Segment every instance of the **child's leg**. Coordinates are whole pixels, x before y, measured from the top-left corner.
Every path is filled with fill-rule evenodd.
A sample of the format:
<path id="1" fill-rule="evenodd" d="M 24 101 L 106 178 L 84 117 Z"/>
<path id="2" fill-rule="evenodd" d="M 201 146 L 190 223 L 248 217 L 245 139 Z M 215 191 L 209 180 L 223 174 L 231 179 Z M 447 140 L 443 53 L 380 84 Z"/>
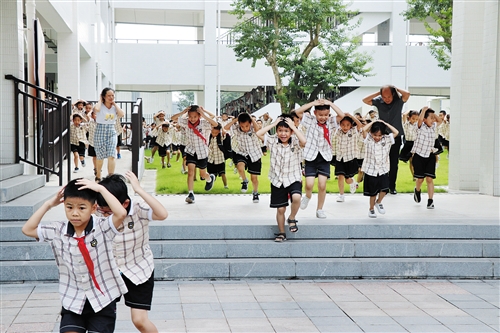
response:
<path id="1" fill-rule="evenodd" d="M 75 151 L 74 153 L 73 151 L 74 158 L 74 162 L 75 168 L 78 168 L 79 166 L 79 155 L 77 151 Z"/>
<path id="2" fill-rule="evenodd" d="M 360 170 L 362 169 L 360 167 L 358 170 L 357 178 L 357 182 L 360 183 L 363 181 L 364 172 Z"/>
<path id="3" fill-rule="evenodd" d="M 300 205 L 301 199 L 301 195 L 297 193 L 293 193 L 291 197 L 291 211 L 288 219 L 295 220 L 297 212 L 298 212 Z"/>
<path id="4" fill-rule="evenodd" d="M 380 204 L 385 196 L 386 194 L 386 192 L 384 191 L 380 191 L 378 195 L 378 199 L 375 201 Z"/>
<path id="5" fill-rule="evenodd" d="M 142 333 L 149 332 L 153 333 L 157 333 L 158 331 L 156 327 L 151 321 L 148 317 L 148 311 L 143 309 L 131 308 L 131 315 L 132 321 L 136 328 Z"/>
<path id="6" fill-rule="evenodd" d="M 227 179 L 226 175 L 224 174 L 221 175 L 221 176 L 224 186 L 228 186 Z"/>
<path id="7" fill-rule="evenodd" d="M 427 185 L 428 199 L 433 199 L 434 189 L 434 185 L 433 178 L 429 177 L 427 177 L 425 178 Z M 422 180 L 423 182 L 423 179 Z"/>
<path id="8" fill-rule="evenodd" d="M 243 162 L 239 162 L 238 161 L 237 166 L 238 173 L 242 180 L 245 181 L 245 180 L 248 181 L 246 176 L 245 169 L 245 163 Z"/>
<path id="9" fill-rule="evenodd" d="M 369 204 L 369 208 L 370 210 L 374 210 L 374 206 L 376 201 L 376 196 L 370 196 Z"/>
<path id="10" fill-rule="evenodd" d="M 339 192 L 342 196 L 344 193 L 344 186 L 345 176 L 343 175 L 338 175 L 338 182 Z M 319 189 L 318 190 L 319 192 Z"/>
<path id="11" fill-rule="evenodd" d="M 312 196 L 312 192 L 314 185 L 315 181 L 315 177 L 306 177 L 306 190 L 305 188 L 306 193 L 306 197 L 310 199 Z"/>
<path id="12" fill-rule="evenodd" d="M 322 174 L 318 175 L 318 199 L 317 210 L 322 210 L 326 197 L 326 188 L 327 176 L 321 175 Z"/>
<path id="13" fill-rule="evenodd" d="M 167 159 L 167 164 L 170 164 L 171 153 L 170 150 L 167 150 L 167 155 L 166 153 Z"/>
<path id="14" fill-rule="evenodd" d="M 187 169 L 186 162 L 186 158 L 184 155 L 182 163 L 182 169 L 185 170 Z"/>
<path id="15" fill-rule="evenodd" d="M 165 156 L 161 156 L 161 162 L 163 168 L 165 165 Z"/>
<path id="16" fill-rule="evenodd" d="M 154 158 L 154 156 L 157 150 L 158 150 L 158 146 L 156 145 L 154 145 L 151 152 L 151 158 Z"/>
<path id="17" fill-rule="evenodd" d="M 416 185 L 415 187 L 417 191 L 421 191 L 421 187 L 423 183 L 424 179 L 422 178 L 417 178 L 416 181 Z"/>
<path id="18" fill-rule="evenodd" d="M 255 193 L 259 192 L 258 191 L 259 182 L 258 181 L 258 175 L 252 174 L 250 176 L 252 184 L 254 194 Z"/>
<path id="19" fill-rule="evenodd" d="M 199 169 L 199 173 L 200 177 L 201 178 L 207 181 L 210 181 L 210 176 L 207 172 L 206 169 Z"/>
<path id="20" fill-rule="evenodd" d="M 193 191 L 194 185 L 194 181 L 196 169 L 196 165 L 193 163 L 191 163 L 187 165 L 188 173 L 187 181 L 188 189 L 189 191 Z"/>
<path id="21" fill-rule="evenodd" d="M 414 176 L 414 169 L 412 161 L 412 157 L 410 157 L 409 162 L 410 162 L 409 165 L 410 170 L 413 178 Z"/>
<path id="22" fill-rule="evenodd" d="M 280 233 L 285 233 L 285 217 L 286 207 L 280 207 L 278 208 L 277 209 L 276 218 L 278 226 L 279 232 Z"/>

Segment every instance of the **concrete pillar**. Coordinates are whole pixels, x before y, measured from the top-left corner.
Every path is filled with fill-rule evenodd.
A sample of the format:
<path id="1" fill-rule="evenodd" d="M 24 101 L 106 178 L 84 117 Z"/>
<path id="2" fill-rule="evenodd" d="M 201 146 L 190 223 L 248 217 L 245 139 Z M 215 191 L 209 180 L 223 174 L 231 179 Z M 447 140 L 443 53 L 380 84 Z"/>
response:
<path id="1" fill-rule="evenodd" d="M 408 8 L 405 1 L 394 1 L 390 20 L 391 24 L 392 44 L 392 54 L 391 77 L 391 82 L 387 82 L 401 88 L 407 89 L 407 48 L 406 44 L 407 26 L 407 21 L 399 14 Z"/>
<path id="2" fill-rule="evenodd" d="M 450 147 L 449 188 L 455 190 L 479 191 L 479 162 L 481 158 L 481 148 L 482 120 L 485 110 L 481 108 L 483 84 L 483 70 L 482 66 L 483 52 L 484 16 L 484 3 L 477 1 L 461 1 L 453 3 L 453 33 L 451 79 L 451 106 Z"/>
<path id="3" fill-rule="evenodd" d="M 204 85 L 204 104 L 202 104 L 204 108 L 215 114 L 216 104 L 217 66 L 217 2 L 211 2 L 205 1 L 204 24 L 205 56 Z"/>
<path id="4" fill-rule="evenodd" d="M 0 130 L 1 134 L 0 147 L 0 164 L 15 163 L 15 141 L 21 139 L 15 137 L 15 117 L 14 106 L 15 102 L 14 97 L 14 85 L 12 81 L 5 79 L 5 75 L 10 74 L 19 78 L 24 79 L 24 55 L 23 32 L 23 16 L 22 1 L 0 1 L 0 71 Z"/>
<path id="5" fill-rule="evenodd" d="M 58 87 L 57 94 L 64 96 L 71 96 L 73 101 L 74 101 L 80 97 L 80 48 L 78 38 L 78 29 L 77 29 L 76 23 L 71 27 L 71 32 L 58 32 L 57 44 L 58 44 Z M 77 22 L 78 22 L 77 13 L 77 4 L 75 1 L 72 8 L 73 16 L 73 22 Z"/>

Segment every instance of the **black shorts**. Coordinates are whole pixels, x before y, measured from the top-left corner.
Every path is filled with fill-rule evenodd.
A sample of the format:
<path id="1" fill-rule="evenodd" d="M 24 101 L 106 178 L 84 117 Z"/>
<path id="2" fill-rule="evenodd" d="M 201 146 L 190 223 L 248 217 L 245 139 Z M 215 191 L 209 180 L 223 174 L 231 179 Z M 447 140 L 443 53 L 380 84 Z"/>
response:
<path id="1" fill-rule="evenodd" d="M 429 157 L 425 158 L 417 154 L 413 154 L 412 162 L 414 170 L 414 177 L 417 178 L 422 179 L 426 177 L 430 177 L 434 179 L 437 177 L 435 175 L 436 159 L 435 155 L 431 153 Z"/>
<path id="2" fill-rule="evenodd" d="M 182 157 L 184 157 L 186 156 L 185 149 L 185 145 L 180 145 L 178 146 L 180 153 L 181 151 Z"/>
<path id="3" fill-rule="evenodd" d="M 343 159 L 340 161 L 337 160 L 335 167 L 335 175 L 337 176 L 342 175 L 346 177 L 344 178 L 351 178 L 356 174 L 358 173 L 358 164 L 357 159 L 353 159 L 344 163 Z"/>
<path id="4" fill-rule="evenodd" d="M 359 172 L 359 167 L 360 169 L 363 164 L 364 159 L 356 159 L 358 164 L 358 170 Z"/>
<path id="5" fill-rule="evenodd" d="M 283 185 L 279 188 L 271 184 L 271 192 L 270 207 L 273 208 L 285 207 L 289 205 L 288 200 L 292 201 L 292 195 L 297 194 L 302 195 L 302 183 L 298 181 L 291 184 L 285 188 Z"/>
<path id="6" fill-rule="evenodd" d="M 117 135 L 117 147 L 118 147 L 122 146 L 122 138 L 121 134 L 119 135 Z"/>
<path id="7" fill-rule="evenodd" d="M 266 153 L 267 151 L 267 146 L 261 146 L 261 149 L 263 153 Z"/>
<path id="8" fill-rule="evenodd" d="M 177 152 L 179 149 L 179 145 L 172 144 L 171 147 L 171 151 L 173 152 Z"/>
<path id="9" fill-rule="evenodd" d="M 330 178 L 330 161 L 326 161 L 320 153 L 318 153 L 316 157 L 313 161 L 305 161 L 305 177 L 318 177 L 318 175 L 322 175 L 328 177 L 326 178 Z"/>
<path id="10" fill-rule="evenodd" d="M 334 155 L 333 154 L 332 159 L 330 162 L 330 165 L 334 167 L 335 167 L 337 161 L 336 160 L 336 156 Z"/>
<path id="11" fill-rule="evenodd" d="M 234 152 L 233 155 L 233 160 L 234 164 L 238 164 L 238 163 L 242 162 L 245 164 L 245 168 L 248 172 L 249 173 L 255 175 L 259 175 L 261 174 L 262 164 L 261 159 L 256 160 L 258 161 L 252 162 L 249 156 L 244 156 Z"/>
<path id="12" fill-rule="evenodd" d="M 79 145 L 75 145 L 71 144 L 71 150 L 72 152 L 76 152 L 81 156 L 85 157 L 85 152 L 86 148 L 84 143 L 83 142 L 79 142 Z"/>
<path id="13" fill-rule="evenodd" d="M 164 157 L 166 156 L 168 151 L 170 151 L 170 145 L 166 146 L 161 146 L 157 145 L 158 147 L 158 153 L 160 157 Z"/>
<path id="14" fill-rule="evenodd" d="M 154 285 L 154 270 L 149 279 L 142 284 L 136 285 L 125 276 L 126 275 L 121 275 L 127 287 L 128 291 L 124 296 L 125 301 L 125 305 L 132 308 L 140 309 L 150 311 L 152 302 Z"/>
<path id="15" fill-rule="evenodd" d="M 93 146 L 89 145 L 88 148 L 88 156 L 95 157 L 96 155 L 96 154 L 95 150 Z"/>
<path id="16" fill-rule="evenodd" d="M 443 147 L 449 147 L 449 140 L 446 140 L 443 136 L 439 135 L 438 139 Z"/>
<path id="17" fill-rule="evenodd" d="M 389 177 L 388 173 L 382 175 L 376 176 L 372 176 L 365 174 L 363 182 L 364 183 L 363 188 L 363 192 L 364 196 L 375 196 L 381 192 L 389 193 Z"/>
<path id="18" fill-rule="evenodd" d="M 201 169 L 205 169 L 207 168 L 208 158 L 200 159 L 197 158 L 197 154 L 192 155 L 186 152 L 185 154 L 186 158 L 186 165 L 191 164 L 195 164 L 197 168 Z"/>
<path id="19" fill-rule="evenodd" d="M 150 147 L 155 145 L 156 143 L 156 137 L 152 137 L 154 136 L 150 137 Z"/>
<path id="20" fill-rule="evenodd" d="M 404 162 L 408 162 L 412 155 L 411 151 L 413 147 L 414 143 L 414 141 L 406 141 L 403 147 L 400 152 L 399 156 L 399 160 L 403 161 Z"/>
<path id="21" fill-rule="evenodd" d="M 213 174 L 217 176 L 222 176 L 224 173 L 225 175 L 225 163 L 215 164 L 207 162 L 207 171 L 209 174 Z"/>
<path id="22" fill-rule="evenodd" d="M 91 332 L 110 333 L 114 332 L 116 320 L 116 300 L 111 303 L 96 313 L 91 306 L 88 300 L 85 303 L 82 314 L 77 314 L 71 311 L 62 308 L 61 312 L 60 331 L 61 333 L 66 332 L 71 332 L 86 333 L 87 331 Z"/>
<path id="23" fill-rule="evenodd" d="M 442 153 L 444 151 L 443 146 L 442 146 L 440 141 L 438 140 L 440 139 L 435 139 L 435 141 L 434 148 L 438 150 L 432 154 L 437 155 L 438 155 Z"/>

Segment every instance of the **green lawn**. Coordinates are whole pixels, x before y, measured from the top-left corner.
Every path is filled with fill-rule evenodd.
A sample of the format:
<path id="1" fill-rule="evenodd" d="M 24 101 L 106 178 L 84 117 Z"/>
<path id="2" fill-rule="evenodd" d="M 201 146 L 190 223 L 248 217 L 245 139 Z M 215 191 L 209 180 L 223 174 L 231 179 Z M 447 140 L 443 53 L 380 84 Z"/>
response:
<path id="1" fill-rule="evenodd" d="M 181 161 L 175 162 L 175 157 L 171 162 L 172 168 L 161 169 L 161 158 L 156 154 L 153 164 L 146 163 L 146 169 L 157 169 L 157 175 L 156 194 L 187 194 L 187 175 L 181 174 Z M 229 167 L 229 160 L 226 161 L 226 173 L 228 180 L 229 189 L 224 189 L 221 178 L 217 178 L 216 182 L 210 193 L 219 194 L 240 194 L 241 182 L 238 175 L 233 172 L 233 167 Z M 401 193 L 408 193 L 413 192 L 414 186 L 408 163 L 399 162 L 399 167 L 397 183 L 397 190 Z M 436 186 L 448 186 L 448 160 L 446 156 L 446 150 L 440 157 L 439 166 L 436 171 L 437 177 L 434 182 Z M 259 193 L 270 193 L 270 183 L 267 177 L 269 166 L 269 155 L 262 158 L 262 173 L 259 177 Z M 331 169 L 332 178 L 327 182 L 327 193 L 338 193 L 338 181 L 333 178 L 334 172 L 333 166 Z M 197 175 L 198 180 L 195 183 L 194 189 L 195 193 L 205 193 L 204 187 L 205 182 L 199 180 L 199 175 Z M 356 193 L 362 193 L 363 189 L 363 183 L 361 183 Z M 436 192 L 446 192 L 444 189 L 436 188 Z M 151 156 L 150 150 L 146 150 L 144 155 Z M 346 192 L 350 191 L 347 183 L 345 187 Z M 422 190 L 426 193 L 426 185 L 424 184 Z M 251 182 L 249 185 L 249 192 L 251 192 Z"/>

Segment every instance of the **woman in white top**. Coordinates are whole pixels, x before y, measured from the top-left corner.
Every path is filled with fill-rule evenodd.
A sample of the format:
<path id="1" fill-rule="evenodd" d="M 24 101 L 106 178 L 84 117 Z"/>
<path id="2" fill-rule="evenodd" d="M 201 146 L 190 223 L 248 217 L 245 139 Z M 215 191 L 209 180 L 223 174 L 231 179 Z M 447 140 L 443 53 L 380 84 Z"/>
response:
<path id="1" fill-rule="evenodd" d="M 101 94 L 100 100 L 94 108 L 96 115 L 96 124 L 97 122 L 94 138 L 94 146 L 96 153 L 96 176 L 95 181 L 101 181 L 101 169 L 105 158 L 108 158 L 108 175 L 113 174 L 115 169 L 115 162 L 117 138 L 117 134 L 115 128 L 115 123 L 117 118 L 121 118 L 125 115 L 122 110 L 115 102 L 115 93 L 113 89 L 109 88 L 104 88 Z"/>

